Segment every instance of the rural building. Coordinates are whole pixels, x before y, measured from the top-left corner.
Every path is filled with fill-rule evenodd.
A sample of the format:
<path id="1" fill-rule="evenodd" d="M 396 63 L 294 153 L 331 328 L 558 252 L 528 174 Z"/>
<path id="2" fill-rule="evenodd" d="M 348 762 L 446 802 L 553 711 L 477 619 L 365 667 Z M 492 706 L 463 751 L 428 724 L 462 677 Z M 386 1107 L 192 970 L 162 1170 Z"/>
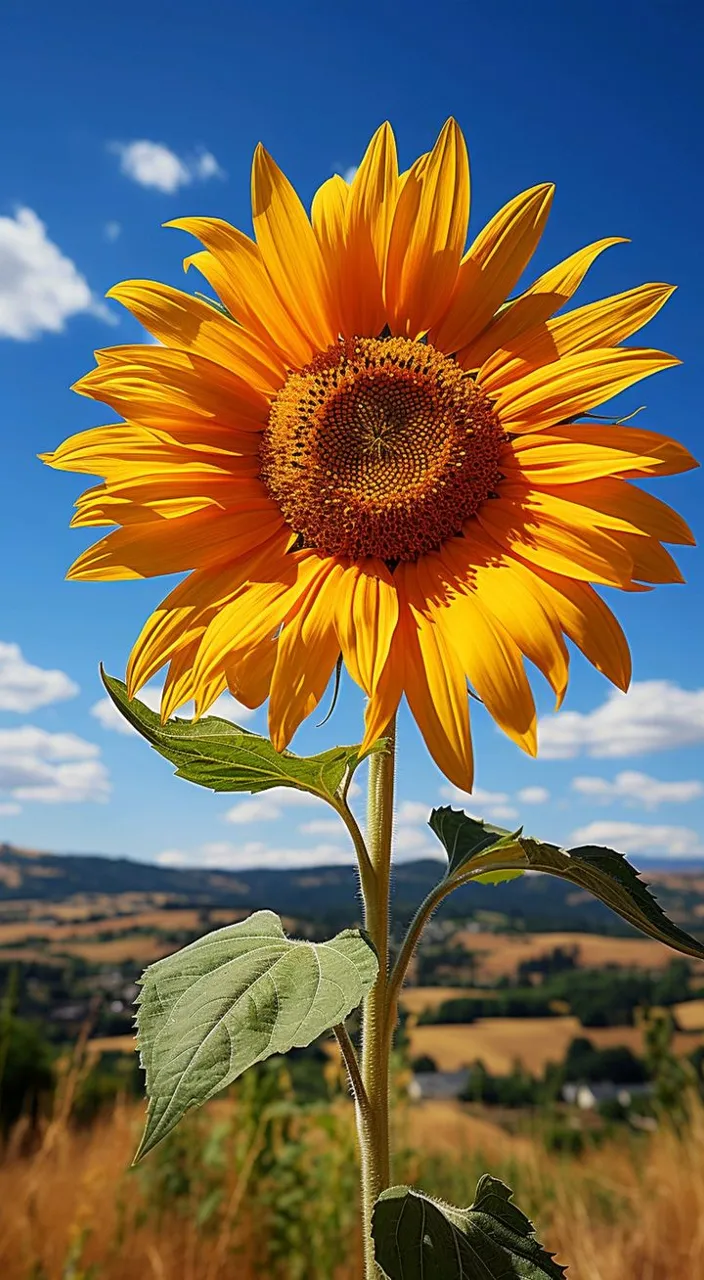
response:
<path id="1" fill-rule="evenodd" d="M 454 1072 L 431 1071 L 414 1073 L 408 1087 L 409 1097 L 416 1102 L 425 1099 L 441 1100 L 456 1099 L 466 1088 L 470 1078 L 470 1068 L 463 1068 Z"/>
<path id="2" fill-rule="evenodd" d="M 583 1110 L 593 1109 L 605 1102 L 617 1101 L 624 1109 L 629 1108 L 634 1098 L 649 1095 L 652 1091 L 652 1085 L 642 1083 L 629 1085 L 617 1084 L 610 1082 L 595 1082 L 590 1084 L 580 1083 L 566 1083 L 562 1089 L 562 1097 L 564 1101 Z"/>

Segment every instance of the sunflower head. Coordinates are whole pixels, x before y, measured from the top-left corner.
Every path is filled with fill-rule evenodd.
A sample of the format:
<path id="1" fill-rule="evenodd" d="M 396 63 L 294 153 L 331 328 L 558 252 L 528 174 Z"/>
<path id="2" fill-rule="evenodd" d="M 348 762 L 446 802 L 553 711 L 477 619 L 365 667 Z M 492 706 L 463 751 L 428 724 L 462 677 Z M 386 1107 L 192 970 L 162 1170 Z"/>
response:
<path id="1" fill-rule="evenodd" d="M 372 555 L 386 562 L 414 561 L 460 532 L 463 524 L 496 489 L 501 477 L 498 464 L 504 432 L 487 396 L 456 362 L 426 344 L 400 337 L 380 339 L 362 337 L 338 341 L 298 373 L 290 376 L 273 402 L 261 445 L 262 480 L 302 544 L 323 553 L 358 560 Z"/>
<path id="2" fill-rule="evenodd" d="M 92 580 L 187 574 L 149 618 L 131 654 L 128 670 L 130 697 L 165 665 L 164 718 L 192 697 L 201 715 L 225 688 L 252 708 L 268 699 L 271 739 L 280 750 L 319 702 L 339 657 L 367 696 L 365 749 L 381 736 L 404 695 L 438 766 L 459 787 L 472 788 L 469 689 L 507 733 L 528 752 L 536 751 L 536 712 L 523 661 L 534 663 L 561 702 L 568 682 L 567 637 L 620 689 L 629 685 L 630 659 L 625 637 L 594 585 L 634 590 L 683 579 L 664 543 L 692 543 L 691 532 L 675 512 L 631 481 L 686 470 L 697 464 L 681 444 L 651 431 L 588 420 L 594 408 L 639 380 L 679 362 L 662 352 L 622 344 L 658 311 L 672 291 L 668 285 L 648 284 L 561 314 L 595 259 L 619 238 L 603 239 L 580 250 L 514 293 L 542 234 L 552 201 L 553 187 L 544 183 L 514 197 L 468 244 L 469 172 L 464 136 L 450 119 L 430 152 L 400 174 L 390 125 L 378 129 L 352 182 L 335 175 L 316 192 L 310 218 L 291 185 L 262 146 L 255 153 L 252 178 L 254 240 L 217 218 L 185 218 L 172 224 L 196 236 L 203 247 L 185 261 L 203 275 L 215 296 L 211 302 L 150 281 L 131 280 L 111 290 L 159 343 L 98 351 L 96 368 L 75 389 L 116 409 L 123 421 L 76 435 L 43 458 L 53 466 L 102 478 L 78 500 L 74 525 L 117 527 L 77 559 L 68 576 Z"/>

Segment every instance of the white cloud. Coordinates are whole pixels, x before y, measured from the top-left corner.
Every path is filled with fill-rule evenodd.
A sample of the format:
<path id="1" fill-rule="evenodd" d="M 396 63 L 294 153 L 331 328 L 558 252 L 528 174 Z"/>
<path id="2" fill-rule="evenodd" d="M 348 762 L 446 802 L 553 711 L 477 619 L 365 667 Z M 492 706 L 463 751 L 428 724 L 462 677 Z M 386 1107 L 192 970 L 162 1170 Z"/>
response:
<path id="1" fill-rule="evenodd" d="M 511 819 L 518 816 L 518 812 L 510 802 L 511 798 L 507 792 L 494 792 L 475 787 L 472 792 L 468 793 L 453 785 L 446 785 L 441 788 L 442 795 L 448 799 L 463 806 L 472 817 L 483 819 Z"/>
<path id="2" fill-rule="evenodd" d="M 405 800 L 399 804 L 396 815 L 396 820 L 401 823 L 416 822 L 427 824 L 431 811 L 431 806 L 421 801 L 413 801 Z"/>
<path id="3" fill-rule="evenodd" d="M 202 151 L 197 157 L 192 166 L 192 172 L 196 178 L 205 181 L 215 177 L 222 178 L 225 176 L 224 172 L 213 154 L 207 151 Z"/>
<path id="4" fill-rule="evenodd" d="M 651 810 L 663 803 L 683 803 L 691 801 L 704 795 L 704 784 L 696 780 L 686 781 L 661 781 L 638 771 L 622 771 L 611 780 L 593 776 L 576 776 L 571 784 L 573 790 L 599 803 L 609 803 L 621 800 L 628 804 L 636 804 Z"/>
<path id="5" fill-rule="evenodd" d="M 95 298 L 87 282 L 75 265 L 48 236 L 46 226 L 32 209 L 21 206 L 14 216 L 0 216 L 0 336 L 17 340 L 31 340 L 46 332 L 63 332 L 67 318 L 80 313 L 90 313 L 110 323 L 116 323 L 115 317 L 104 304 Z"/>
<path id="6" fill-rule="evenodd" d="M 284 808 L 307 807 L 324 803 L 314 795 L 288 787 L 275 787 L 266 792 L 241 801 L 234 805 L 223 815 L 225 821 L 237 825 L 245 825 L 256 822 L 277 820 L 282 817 Z"/>
<path id="7" fill-rule="evenodd" d="M 117 221 L 108 221 L 104 227 L 104 237 L 109 242 L 114 242 L 119 238 L 122 232 L 122 225 Z"/>
<path id="8" fill-rule="evenodd" d="M 704 855 L 704 845 L 697 831 L 691 828 L 673 825 L 652 825 L 623 822 L 595 821 L 572 832 L 570 840 L 572 845 L 592 844 L 607 845 L 627 854 L 662 854 L 674 857 Z"/>
<path id="9" fill-rule="evenodd" d="M 109 697 L 104 696 L 90 708 L 90 714 L 96 718 L 104 729 L 127 735 L 131 735 L 137 732 L 122 715 Z M 230 720 L 239 724 L 251 719 L 256 714 L 253 710 L 242 705 L 225 692 L 216 701 L 207 714 Z M 156 713 L 160 706 L 162 690 L 160 685 L 147 685 L 136 697 Z M 189 702 L 177 712 L 178 718 L 187 719 L 193 716 L 193 704 Z"/>
<path id="10" fill-rule="evenodd" d="M 546 758 L 571 758 L 584 754 L 594 757 L 620 757 L 704 743 L 704 689 L 688 690 L 669 680 L 635 682 L 627 694 L 613 689 L 603 704 L 590 713 L 564 712 L 541 720 L 539 728 L 539 752 Z"/>
<path id="11" fill-rule="evenodd" d="M 298 829 L 302 834 L 323 835 L 330 835 L 334 836 L 342 834 L 341 818 L 330 818 L 328 819 L 317 819 L 306 822 L 299 825 Z"/>
<path id="12" fill-rule="evenodd" d="M 550 791 L 544 787 L 536 786 L 531 786 L 520 789 L 516 794 L 516 798 L 526 804 L 539 804 L 546 803 L 550 798 Z"/>
<path id="13" fill-rule="evenodd" d="M 277 819 L 281 816 L 281 809 L 266 796 L 256 796 L 232 806 L 223 816 L 228 823 L 235 825 L 244 825 Z"/>
<path id="14" fill-rule="evenodd" d="M 299 848 L 270 846 L 258 840 L 239 844 L 222 841 L 205 843 L 194 850 L 168 849 L 156 855 L 154 861 L 163 866 L 195 866 L 229 870 L 260 869 L 305 869 L 317 866 L 352 866 L 355 861 L 354 851 L 331 843 L 325 843 Z"/>
<path id="15" fill-rule="evenodd" d="M 12 802 L 7 803 L 0 803 L 0 816 L 15 816 L 21 812 L 21 807 L 19 804 Z"/>
<path id="16" fill-rule="evenodd" d="M 427 856 L 443 858 L 444 854 L 440 843 L 429 837 L 428 831 L 419 827 L 399 825 L 394 831 L 393 848 L 395 857 L 410 854 L 414 857 Z"/>
<path id="17" fill-rule="evenodd" d="M 79 686 L 63 672 L 56 669 L 43 669 L 27 662 L 17 644 L 0 642 L 0 710 L 25 713 L 46 705 L 76 696 L 79 692 Z"/>
<path id="18" fill-rule="evenodd" d="M 359 165 L 354 165 L 345 169 L 342 175 L 345 182 L 350 183 L 352 182 L 358 171 Z"/>
<path id="19" fill-rule="evenodd" d="M 0 792 L 8 795 L 14 800 L 30 800 L 45 803 L 100 801 L 106 800 L 110 790 L 107 770 L 99 758 L 100 752 L 98 747 L 71 733 L 52 733 L 28 724 L 14 729 L 0 730 Z"/>
<path id="20" fill-rule="evenodd" d="M 194 181 L 204 181 L 224 175 L 214 155 L 204 150 L 190 157 L 182 157 L 163 144 L 144 139 L 124 143 L 116 142 L 110 144 L 110 149 L 119 155 L 121 172 L 143 187 L 153 188 L 165 193 L 172 193 Z"/>

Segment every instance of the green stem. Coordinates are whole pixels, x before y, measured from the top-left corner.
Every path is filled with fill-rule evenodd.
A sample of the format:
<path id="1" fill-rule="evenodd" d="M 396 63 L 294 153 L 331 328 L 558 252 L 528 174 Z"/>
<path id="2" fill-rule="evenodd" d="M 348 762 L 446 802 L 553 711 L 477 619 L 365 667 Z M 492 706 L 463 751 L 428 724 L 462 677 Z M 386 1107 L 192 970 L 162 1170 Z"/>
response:
<path id="1" fill-rule="evenodd" d="M 389 1109 L 389 1060 L 393 1028 L 387 1019 L 387 993 L 389 950 L 389 899 L 391 848 L 393 825 L 395 759 L 395 719 L 385 731 L 386 749 L 371 755 L 369 761 L 367 847 L 372 875 L 362 879 L 365 910 L 365 927 L 376 950 L 379 962 L 378 978 L 363 1004 L 361 1075 L 368 1103 L 367 1123 L 358 1108 L 358 1128 L 361 1151 L 361 1170 L 365 1280 L 373 1280 L 381 1274 L 375 1264 L 371 1228 L 372 1210 L 380 1193 L 390 1185 Z"/>
<path id="2" fill-rule="evenodd" d="M 411 960 L 423 930 L 430 917 L 444 899 L 457 888 L 469 884 L 479 876 L 489 871 L 515 870 L 516 865 L 515 861 L 502 861 L 500 854 L 485 858 L 481 864 L 470 871 L 442 881 L 432 889 L 416 912 L 409 926 L 403 941 L 402 946 L 387 983 L 387 1022 L 392 1028 L 396 1025 L 399 995 Z"/>

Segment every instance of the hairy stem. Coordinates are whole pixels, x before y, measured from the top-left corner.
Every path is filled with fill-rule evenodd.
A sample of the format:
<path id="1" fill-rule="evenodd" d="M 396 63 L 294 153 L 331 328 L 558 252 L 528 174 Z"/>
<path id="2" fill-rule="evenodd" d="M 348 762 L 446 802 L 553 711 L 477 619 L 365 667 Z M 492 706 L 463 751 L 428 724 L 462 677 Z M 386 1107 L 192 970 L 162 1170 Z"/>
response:
<path id="1" fill-rule="evenodd" d="M 351 1088 L 360 1119 L 366 1130 L 370 1125 L 370 1108 L 356 1053 L 345 1024 L 341 1023 L 332 1028 L 338 1043 L 343 1061 L 346 1068 Z"/>
<path id="2" fill-rule="evenodd" d="M 358 1108 L 358 1127 L 361 1151 L 362 1202 L 365 1261 L 365 1280 L 373 1280 L 380 1274 L 375 1264 L 371 1228 L 372 1209 L 378 1196 L 390 1183 L 389 1126 L 389 1061 L 392 1030 L 389 1026 L 387 1014 L 387 995 L 389 948 L 389 890 L 394 798 L 395 751 L 395 721 L 391 721 L 385 734 L 386 749 L 371 756 L 369 762 L 367 848 L 372 873 L 366 886 L 362 875 L 365 912 L 365 926 L 378 955 L 379 969 L 377 980 L 366 998 L 363 1011 L 361 1076 L 369 1105 L 368 1124 L 364 1125 Z"/>
<path id="3" fill-rule="evenodd" d="M 491 856 L 483 858 L 482 862 L 470 871 L 443 880 L 431 890 L 417 910 L 408 928 L 399 953 L 387 983 L 387 1024 L 392 1028 L 396 1026 L 399 995 L 411 960 L 424 928 L 433 913 L 444 899 L 456 889 L 470 883 L 479 876 L 490 871 L 516 870 L 516 863 L 512 860 L 503 860 L 499 853 Z"/>

